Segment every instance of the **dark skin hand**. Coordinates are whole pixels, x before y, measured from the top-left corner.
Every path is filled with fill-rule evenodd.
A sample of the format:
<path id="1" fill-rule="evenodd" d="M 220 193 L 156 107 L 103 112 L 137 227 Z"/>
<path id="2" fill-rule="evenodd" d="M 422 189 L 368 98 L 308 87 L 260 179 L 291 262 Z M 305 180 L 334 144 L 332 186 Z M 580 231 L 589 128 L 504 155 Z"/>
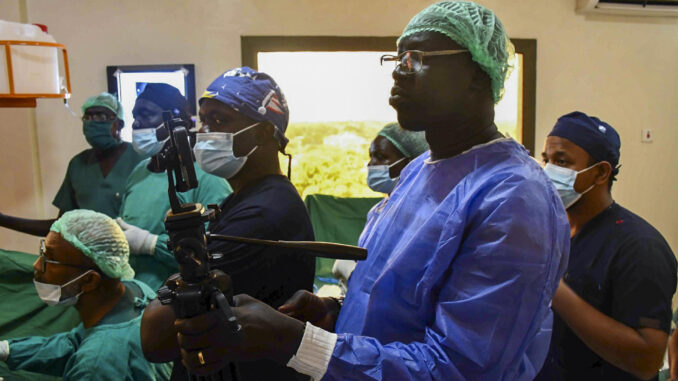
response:
<path id="1" fill-rule="evenodd" d="M 167 362 L 178 358 L 181 354 L 177 341 L 178 326 L 174 324 L 176 318 L 171 307 L 162 305 L 156 298 L 146 307 L 141 324 L 141 342 L 145 357 L 151 362 Z M 299 290 L 283 305 L 278 308 L 279 313 L 303 322 L 307 321 L 314 325 L 329 331 L 333 331 L 339 311 L 339 307 L 336 301 L 330 298 L 321 298 L 305 290 Z M 251 313 L 239 315 L 239 309 L 233 309 L 241 325 L 248 323 L 250 319 L 255 319 L 254 325 L 259 324 L 258 318 Z M 303 328 L 299 337 L 289 336 L 290 342 L 295 342 L 295 339 L 301 340 L 303 333 Z M 201 324 L 211 324 L 212 320 L 205 321 L 201 320 Z M 274 315 L 275 311 L 265 310 L 266 314 Z M 284 322 L 289 322 L 278 315 L 277 318 Z M 288 354 L 286 350 L 280 357 L 284 357 Z M 254 305 L 253 301 L 248 301 L 248 305 Z M 212 329 L 223 329 L 216 326 Z M 212 334 L 205 333 L 205 337 Z M 249 337 L 245 333 L 245 340 Z M 285 361 L 291 357 L 292 352 Z"/>
<path id="2" fill-rule="evenodd" d="M 665 332 L 652 328 L 632 328 L 600 312 L 575 293 L 562 279 L 552 301 L 552 308 L 588 347 L 607 361 L 641 379 L 650 379 L 656 374 L 662 362 L 668 336 Z M 612 170 L 610 163 L 603 161 L 578 175 L 573 188 L 578 192 L 583 192 L 593 185 L 594 186 L 566 211 L 571 227 L 571 236 L 575 236 L 589 221 L 608 207 L 613 202 L 608 185 Z M 561 137 L 551 136 L 546 139 L 545 149 L 542 155 L 544 162 L 578 171 L 591 167 L 592 159 L 586 151 L 569 140 Z"/>
<path id="3" fill-rule="evenodd" d="M 267 359 L 285 364 L 296 351 L 303 335 L 304 324 L 300 321 L 278 312 L 266 304 L 246 295 L 239 295 L 234 298 L 232 310 L 242 328 L 239 334 L 234 334 L 228 327 L 221 312 L 216 310 L 188 319 L 176 319 L 171 307 L 162 305 L 156 300 L 147 308 L 142 319 L 141 336 L 145 355 L 150 361 L 159 362 L 174 360 L 180 356 L 185 366 L 195 373 L 201 375 L 211 374 L 223 368 L 229 361 L 247 361 L 261 359 Z M 218 270 L 214 270 L 210 273 L 221 289 L 230 289 L 230 277 Z M 197 352 L 201 352 L 205 363 L 201 364 Z M 155 348 L 148 348 L 148 344 L 153 344 Z M 182 281 L 178 282 L 180 289 Z"/>
<path id="4" fill-rule="evenodd" d="M 29 219 L 6 215 L 0 212 L 0 227 L 3 227 L 20 232 L 40 237 L 45 237 L 49 232 L 51 226 L 57 219 Z M 103 177 L 107 176 L 113 168 L 122 154 L 129 146 L 120 144 L 112 148 L 101 151 L 94 149 L 95 156 L 102 172 Z M 117 119 L 115 114 L 110 110 L 104 107 L 95 106 L 86 109 L 84 115 L 89 116 L 96 114 L 105 114 L 109 120 L 114 120 L 111 126 L 111 135 L 118 141 L 120 141 L 120 131 L 125 123 Z M 58 219 L 64 212 L 60 210 L 57 217 Z"/>
<path id="5" fill-rule="evenodd" d="M 328 297 L 320 297 L 312 293 L 305 290 L 299 290 L 287 301 L 282 306 L 278 307 L 278 311 L 303 322 L 308 322 L 327 331 L 333 332 L 336 324 L 340 308 L 336 300 Z"/>
<path id="6" fill-rule="evenodd" d="M 149 361 L 156 363 L 168 362 L 173 360 L 179 358 L 180 354 L 176 339 L 176 332 L 174 328 L 174 322 L 176 319 L 174 312 L 170 306 L 162 305 L 156 297 L 145 309 L 141 322 L 140 333 L 142 350 L 145 358 Z"/>
<path id="7" fill-rule="evenodd" d="M 369 149 L 370 160 L 367 165 L 369 166 L 382 165 L 392 165 L 397 162 L 397 164 L 389 168 L 389 175 L 391 178 L 395 178 L 399 177 L 402 170 L 409 162 L 410 160 L 405 157 L 390 141 L 382 136 L 377 136 L 372 142 Z"/>
<path id="8" fill-rule="evenodd" d="M 169 305 L 162 305 L 158 299 L 156 298 L 145 308 L 141 323 L 140 333 L 142 348 L 144 355 L 149 361 L 159 363 L 172 361 L 180 357 L 179 347 L 177 343 L 177 332 L 174 325 L 176 318 L 173 308 Z M 231 282 L 230 278 L 226 274 L 219 270 L 211 270 L 210 275 L 211 279 L 216 279 L 216 283 L 221 290 L 229 290 Z M 166 281 L 166 285 L 178 274 L 175 274 Z M 183 283 L 183 279 L 176 284 L 180 287 Z"/>
<path id="9" fill-rule="evenodd" d="M 248 361 L 268 359 L 281 364 L 286 364 L 299 347 L 304 330 L 304 324 L 300 321 L 282 314 L 266 304 L 247 295 L 242 294 L 235 297 L 232 309 L 242 327 L 242 338 L 233 334 L 222 321 L 219 312 L 214 311 L 189 319 L 175 321 L 175 327 L 178 332 L 177 339 L 180 346 L 183 364 L 194 373 L 202 376 L 214 373 L 231 361 Z M 198 354 L 201 353 L 204 363 L 202 365 Z"/>
<path id="10" fill-rule="evenodd" d="M 194 318 L 176 320 L 174 327 L 176 331 L 183 364 L 193 372 L 200 375 L 209 375 L 223 368 L 230 361 L 248 361 L 268 359 L 285 365 L 297 351 L 304 333 L 304 322 L 308 321 L 312 324 L 329 331 L 333 331 L 339 311 L 339 306 L 336 301 L 330 298 L 321 298 L 305 290 L 300 290 L 277 311 L 266 304 L 247 295 L 239 295 L 234 298 L 235 305 L 232 309 L 242 327 L 242 336 L 234 335 L 223 321 L 219 312 L 215 311 Z M 198 352 L 201 352 L 205 364 L 201 364 Z"/>

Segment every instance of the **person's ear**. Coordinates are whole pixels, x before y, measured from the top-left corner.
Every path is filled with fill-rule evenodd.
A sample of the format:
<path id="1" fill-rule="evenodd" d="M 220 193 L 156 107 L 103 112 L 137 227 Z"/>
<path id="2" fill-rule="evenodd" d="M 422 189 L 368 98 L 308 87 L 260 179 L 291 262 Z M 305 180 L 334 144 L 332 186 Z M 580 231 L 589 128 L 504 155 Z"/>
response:
<path id="1" fill-rule="evenodd" d="M 489 76 L 479 65 L 474 62 L 473 64 L 472 77 L 470 88 L 476 94 L 491 93 L 491 81 Z"/>
<path id="2" fill-rule="evenodd" d="M 400 176 L 401 172 L 407 165 L 411 161 L 410 158 L 405 157 L 401 162 L 394 166 L 389 168 L 389 175 L 391 178 L 395 178 Z"/>
<path id="3" fill-rule="evenodd" d="M 112 137 L 113 137 L 118 141 L 122 140 L 121 139 L 120 132 L 124 125 L 124 121 L 123 121 L 119 119 L 115 119 L 111 125 L 110 132 Z"/>
<path id="4" fill-rule="evenodd" d="M 610 163 L 606 161 L 602 161 L 597 164 L 596 168 L 594 169 L 595 173 L 595 184 L 608 184 L 609 180 L 612 175 L 612 167 Z"/>
<path id="5" fill-rule="evenodd" d="M 86 293 L 94 290 L 99 287 L 102 280 L 102 276 L 98 272 L 94 271 L 90 271 L 89 273 L 84 276 L 81 282 L 81 289 L 83 293 Z"/>
<path id="6" fill-rule="evenodd" d="M 255 137 L 256 145 L 261 146 L 265 145 L 274 139 L 275 127 L 271 122 L 267 121 L 266 122 L 262 122 L 258 128 L 256 128 Z"/>

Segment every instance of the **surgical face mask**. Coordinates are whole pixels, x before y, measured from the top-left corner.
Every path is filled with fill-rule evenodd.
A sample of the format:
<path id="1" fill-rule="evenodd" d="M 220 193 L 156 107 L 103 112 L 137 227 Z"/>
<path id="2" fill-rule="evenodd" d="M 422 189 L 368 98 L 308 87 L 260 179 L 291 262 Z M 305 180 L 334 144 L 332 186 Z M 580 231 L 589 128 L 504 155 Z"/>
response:
<path id="1" fill-rule="evenodd" d="M 593 184 L 583 192 L 579 193 L 574 190 L 574 183 L 575 185 L 577 175 L 586 171 L 594 167 L 596 164 L 580 171 L 576 171 L 571 169 L 562 167 L 547 163 L 544 169 L 545 172 L 555 186 L 566 209 L 570 207 L 575 203 L 596 184 Z"/>
<path id="2" fill-rule="evenodd" d="M 224 133 L 220 132 L 206 133 L 198 133 L 196 139 L 196 143 L 193 149 L 197 163 L 201 169 L 208 173 L 227 179 L 231 178 L 237 174 L 245 164 L 248 157 L 257 149 L 256 145 L 247 155 L 240 157 L 235 157 L 233 150 L 233 142 L 235 136 L 259 124 L 260 123 L 256 123 L 241 130 L 236 133 Z"/>
<path id="3" fill-rule="evenodd" d="M 63 306 L 71 306 L 76 304 L 80 296 L 83 292 L 81 291 L 76 295 L 64 298 L 62 294 L 63 288 L 76 281 L 93 270 L 89 270 L 63 285 L 57 285 L 39 282 L 34 279 L 33 282 L 39 297 L 45 303 L 50 306 L 54 306 L 58 305 Z"/>
<path id="4" fill-rule="evenodd" d="M 115 139 L 111 134 L 111 127 L 114 121 L 100 121 L 88 120 L 83 122 L 83 133 L 88 143 L 95 149 L 105 150 L 116 146 L 121 143 Z"/>
<path id="5" fill-rule="evenodd" d="M 144 155 L 146 157 L 150 157 L 156 155 L 163 147 L 168 138 L 162 141 L 158 141 L 155 128 L 148 128 L 144 129 L 133 130 L 133 144 L 134 150 L 140 154 Z"/>
<path id="6" fill-rule="evenodd" d="M 368 166 L 367 184 L 373 191 L 390 194 L 394 188 L 399 178 L 399 177 L 392 179 L 390 176 L 390 168 L 391 168 L 406 159 L 404 157 L 390 165 L 380 165 Z"/>

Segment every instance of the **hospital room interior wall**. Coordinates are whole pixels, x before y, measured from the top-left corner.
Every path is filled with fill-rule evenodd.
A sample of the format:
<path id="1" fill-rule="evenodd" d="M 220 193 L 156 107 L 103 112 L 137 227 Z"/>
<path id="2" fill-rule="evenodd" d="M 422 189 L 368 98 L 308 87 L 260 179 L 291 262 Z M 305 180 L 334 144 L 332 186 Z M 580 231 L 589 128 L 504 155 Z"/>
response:
<path id="1" fill-rule="evenodd" d="M 511 37 L 537 39 L 536 139 L 538 155 L 546 135 L 558 116 L 577 109 L 598 116 L 617 128 L 622 138 L 622 170 L 613 191 L 616 200 L 652 223 L 668 240 L 674 251 L 678 251 L 678 182 L 672 158 L 674 142 L 678 141 L 677 91 L 678 87 L 678 18 L 660 18 L 580 15 L 575 13 L 575 0 L 479 0 L 500 15 Z M 412 15 L 433 2 L 418 0 L 294 0 L 203 0 L 199 1 L 129 0 L 108 1 L 98 0 L 6 0 L 0 3 L 0 18 L 19 21 L 18 4 L 26 4 L 28 22 L 48 24 L 50 33 L 69 50 L 73 91 L 71 105 L 76 111 L 87 96 L 106 90 L 105 66 L 110 65 L 192 63 L 196 65 L 196 86 L 198 95 L 217 74 L 240 64 L 240 39 L 242 35 L 390 36 L 399 34 Z M 0 131 L 4 145 L 0 154 L 3 182 L 0 198 L 0 210 L 30 217 L 48 217 L 57 215 L 51 201 L 63 178 L 69 159 L 88 146 L 81 132 L 81 122 L 67 112 L 59 100 L 41 100 L 35 111 L 40 152 L 38 156 L 43 197 L 37 201 L 31 170 L 29 118 L 26 110 L 0 109 Z M 33 251 L 34 244 L 27 245 L 13 234 L 3 230 L 0 234 L 0 247 Z M 641 131 L 650 127 L 654 135 L 653 143 L 641 143 Z M 325 90 L 318 84 L 319 99 Z"/>
<path id="2" fill-rule="evenodd" d="M 37 150 L 34 125 L 35 115 L 34 109 L 16 108 L 0 108 L 0 212 L 12 215 L 37 217 L 41 214 L 42 202 L 40 180 L 39 173 L 35 175 L 34 170 L 39 167 L 37 157 Z M 38 247 L 38 238 L 0 228 L 0 248 L 36 252 Z M 18 1 L 0 1 L 0 19 L 19 22 L 23 16 Z"/>

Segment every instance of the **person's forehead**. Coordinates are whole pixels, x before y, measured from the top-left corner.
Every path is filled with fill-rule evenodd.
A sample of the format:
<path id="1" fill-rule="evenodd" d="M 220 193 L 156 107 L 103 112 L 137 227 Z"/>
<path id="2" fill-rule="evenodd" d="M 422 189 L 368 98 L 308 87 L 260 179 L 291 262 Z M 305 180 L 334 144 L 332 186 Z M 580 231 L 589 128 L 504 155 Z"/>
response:
<path id="1" fill-rule="evenodd" d="M 109 114 L 115 114 L 111 110 L 105 107 L 101 106 L 94 106 L 90 107 L 85 110 L 85 114 L 94 113 L 99 113 L 103 112 Z"/>
<path id="2" fill-rule="evenodd" d="M 162 108 L 157 104 L 149 100 L 142 98 L 138 98 L 135 103 L 134 107 L 134 111 L 138 111 L 143 109 L 148 110 L 155 112 L 162 112 Z"/>
<path id="3" fill-rule="evenodd" d="M 250 121 L 254 123 L 250 118 L 222 102 L 214 99 L 205 99 L 200 102 L 199 114 L 201 118 L 210 117 L 216 115 L 224 117 L 225 116 L 231 119 L 243 120 Z"/>
<path id="4" fill-rule="evenodd" d="M 398 149 L 386 138 L 380 135 L 378 135 L 373 141 L 369 151 L 371 151 L 384 153 L 398 155 L 402 155 Z"/>
<path id="5" fill-rule="evenodd" d="M 47 258 L 61 262 L 72 263 L 82 263 L 85 259 L 84 254 L 69 242 L 67 241 L 58 233 L 50 231 L 45 239 L 45 250 Z"/>
<path id="6" fill-rule="evenodd" d="M 201 100 L 199 104 L 199 114 L 201 115 L 205 114 L 218 112 L 223 113 L 231 113 L 235 111 L 230 107 L 224 103 L 214 99 L 207 98 Z"/>
<path id="7" fill-rule="evenodd" d="M 585 150 L 568 139 L 557 136 L 549 136 L 546 140 L 545 147 L 545 151 L 547 155 L 564 154 L 574 158 L 584 158 L 588 159 L 589 155 Z"/>
<path id="8" fill-rule="evenodd" d="M 398 51 L 413 50 L 430 51 L 463 49 L 463 47 L 448 37 L 441 33 L 430 31 L 426 31 L 420 32 L 405 37 L 400 40 L 398 44 Z"/>

